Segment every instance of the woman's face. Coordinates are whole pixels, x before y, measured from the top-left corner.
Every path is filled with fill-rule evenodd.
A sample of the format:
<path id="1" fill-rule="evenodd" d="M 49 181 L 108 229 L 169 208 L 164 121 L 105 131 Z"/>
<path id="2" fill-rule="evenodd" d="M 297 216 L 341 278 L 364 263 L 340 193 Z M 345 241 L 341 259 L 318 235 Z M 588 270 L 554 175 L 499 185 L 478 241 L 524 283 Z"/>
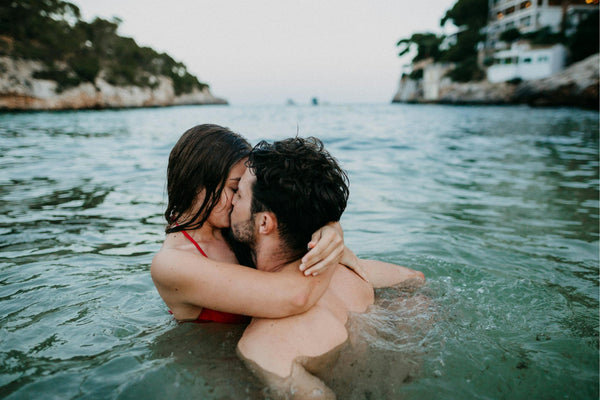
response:
<path id="1" fill-rule="evenodd" d="M 232 210 L 232 200 L 238 188 L 239 182 L 246 169 L 245 163 L 246 159 L 243 159 L 232 167 L 226 181 L 222 192 L 220 201 L 213 209 L 207 221 L 211 225 L 218 228 L 228 228 L 230 225 L 230 214 Z"/>

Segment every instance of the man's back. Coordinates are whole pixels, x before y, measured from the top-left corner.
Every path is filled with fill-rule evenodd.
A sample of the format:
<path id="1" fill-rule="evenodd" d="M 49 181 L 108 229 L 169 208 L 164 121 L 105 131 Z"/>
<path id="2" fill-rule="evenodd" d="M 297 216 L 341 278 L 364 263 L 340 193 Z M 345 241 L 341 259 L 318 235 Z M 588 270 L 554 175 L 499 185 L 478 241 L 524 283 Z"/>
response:
<path id="1" fill-rule="evenodd" d="M 281 393 L 294 394 L 300 398 L 309 398 L 313 396 L 324 398 L 328 389 L 321 381 L 308 373 L 318 373 L 322 368 L 327 368 L 328 360 L 336 355 L 336 350 L 347 341 L 348 335 L 345 325 L 348 318 L 348 312 L 364 312 L 374 301 L 373 287 L 344 266 L 338 266 L 325 293 L 313 308 L 302 314 L 280 319 L 253 319 L 244 334 L 238 345 L 238 351 L 243 358 L 269 385 Z"/>

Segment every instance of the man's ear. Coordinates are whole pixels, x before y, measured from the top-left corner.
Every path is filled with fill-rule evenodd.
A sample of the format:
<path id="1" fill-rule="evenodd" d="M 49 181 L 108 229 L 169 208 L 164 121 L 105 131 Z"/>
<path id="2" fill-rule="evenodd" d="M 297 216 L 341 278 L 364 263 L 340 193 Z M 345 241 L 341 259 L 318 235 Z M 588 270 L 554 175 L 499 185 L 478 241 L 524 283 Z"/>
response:
<path id="1" fill-rule="evenodd" d="M 277 220 L 273 212 L 265 211 L 267 212 L 261 212 L 259 216 L 257 221 L 258 229 L 259 234 L 266 235 L 273 233 L 277 228 Z"/>

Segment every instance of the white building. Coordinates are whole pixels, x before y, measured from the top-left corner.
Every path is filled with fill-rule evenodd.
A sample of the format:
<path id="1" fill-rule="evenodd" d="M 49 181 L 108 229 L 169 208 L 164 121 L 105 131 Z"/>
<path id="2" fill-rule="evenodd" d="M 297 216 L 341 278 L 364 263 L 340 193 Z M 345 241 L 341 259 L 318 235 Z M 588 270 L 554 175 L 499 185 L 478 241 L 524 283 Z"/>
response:
<path id="1" fill-rule="evenodd" d="M 555 33 L 560 31 L 563 18 L 563 12 L 567 27 L 575 27 L 579 21 L 581 12 L 588 12 L 592 10 L 596 10 L 599 2 L 598 0 L 489 0 L 489 11 L 488 24 L 486 28 L 486 48 L 501 48 L 506 46 L 498 40 L 502 32 L 515 28 L 522 33 L 533 32 L 547 26 Z"/>
<path id="2" fill-rule="evenodd" d="M 539 47 L 533 48 L 525 43 L 515 43 L 509 48 L 507 43 L 500 41 L 501 33 L 511 29 L 517 29 L 523 34 L 537 31 L 548 26 L 552 32 L 556 33 L 560 32 L 564 22 L 567 35 L 572 34 L 580 20 L 583 13 L 597 10 L 599 0 L 489 0 L 489 11 L 488 24 L 485 29 L 486 41 L 483 49 L 488 56 L 492 53 L 493 63 L 487 70 L 487 77 L 490 82 L 501 82 L 513 79 L 521 79 L 526 80 L 543 78 L 561 71 L 565 65 L 567 54 L 566 48 L 561 45 L 554 45 L 543 48 Z"/>
<path id="3" fill-rule="evenodd" d="M 493 83 L 508 81 L 514 79 L 530 80 L 543 78 L 559 72 L 564 68 L 566 57 L 566 48 L 562 45 L 558 44 L 551 47 L 537 48 L 531 48 L 530 44 L 522 43 L 514 43 L 509 50 L 498 51 L 494 55 L 494 64 L 487 69 L 487 80 Z"/>

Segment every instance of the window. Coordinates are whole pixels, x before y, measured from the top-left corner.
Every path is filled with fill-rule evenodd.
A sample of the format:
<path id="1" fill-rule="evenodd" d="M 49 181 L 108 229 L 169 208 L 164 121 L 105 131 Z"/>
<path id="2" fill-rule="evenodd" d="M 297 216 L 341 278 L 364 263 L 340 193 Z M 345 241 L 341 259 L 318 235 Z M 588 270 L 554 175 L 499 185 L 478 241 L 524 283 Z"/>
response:
<path id="1" fill-rule="evenodd" d="M 521 3 L 520 2 L 519 9 L 525 9 L 531 7 L 532 5 L 531 1 L 525 1 Z"/>
<path id="2" fill-rule="evenodd" d="M 525 17 L 520 20 L 520 24 L 523 26 L 529 26 L 531 23 L 531 16 L 526 16 L 528 17 Z"/>
<path id="3" fill-rule="evenodd" d="M 512 14 L 515 10 L 515 7 L 513 6 L 511 7 L 510 7 L 505 10 L 505 14 L 508 15 Z"/>
<path id="4" fill-rule="evenodd" d="M 522 63 L 526 64 L 530 64 L 532 61 L 531 57 L 525 57 L 524 59 L 523 57 Z"/>
<path id="5" fill-rule="evenodd" d="M 547 56 L 539 56 L 537 61 L 539 62 L 537 63 L 547 63 L 549 61 L 549 57 Z"/>

